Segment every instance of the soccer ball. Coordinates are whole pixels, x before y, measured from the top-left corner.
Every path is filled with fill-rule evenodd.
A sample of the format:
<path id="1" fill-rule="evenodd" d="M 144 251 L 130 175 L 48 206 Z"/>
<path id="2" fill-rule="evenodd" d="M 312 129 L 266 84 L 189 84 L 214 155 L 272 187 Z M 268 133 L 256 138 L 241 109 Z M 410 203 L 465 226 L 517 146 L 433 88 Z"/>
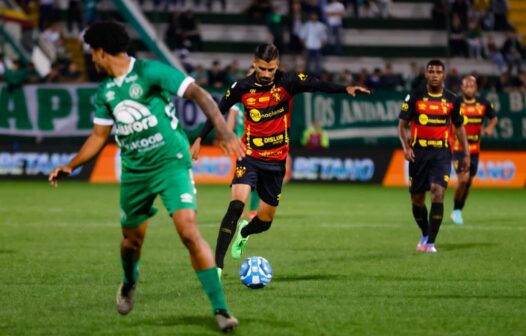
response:
<path id="1" fill-rule="evenodd" d="M 265 258 L 257 256 L 253 256 L 244 260 L 241 266 L 240 271 L 240 278 L 242 283 L 246 286 L 250 288 L 255 289 L 262 288 L 269 284 L 272 278 L 272 269 L 270 264 Z"/>

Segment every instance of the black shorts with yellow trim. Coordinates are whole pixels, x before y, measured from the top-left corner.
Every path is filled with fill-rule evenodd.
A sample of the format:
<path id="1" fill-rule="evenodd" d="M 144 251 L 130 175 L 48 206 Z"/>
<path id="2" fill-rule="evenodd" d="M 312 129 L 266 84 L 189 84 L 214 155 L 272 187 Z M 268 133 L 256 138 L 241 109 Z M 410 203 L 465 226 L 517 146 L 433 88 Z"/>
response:
<path id="1" fill-rule="evenodd" d="M 449 148 L 424 147 L 416 146 L 413 149 L 415 156 L 415 161 L 409 163 L 409 180 L 410 184 L 409 191 L 412 193 L 422 193 L 430 190 L 432 184 L 438 184 L 446 188 L 450 179 L 452 154 Z"/>
<path id="2" fill-rule="evenodd" d="M 236 162 L 236 167 L 232 181 L 232 185 L 237 184 L 246 184 L 251 186 L 252 191 L 257 190 L 260 199 L 271 206 L 278 206 L 281 197 L 281 193 L 286 167 L 285 160 L 279 161 L 265 161 L 249 157 L 245 157 L 241 160 Z"/>
<path id="3" fill-rule="evenodd" d="M 464 153 L 461 151 L 454 151 L 453 154 L 453 166 L 457 174 L 461 172 L 462 164 L 463 166 L 464 157 Z M 470 156 L 470 167 L 469 169 L 470 177 L 475 177 L 478 171 L 479 158 L 479 154 L 477 153 L 471 153 Z"/>

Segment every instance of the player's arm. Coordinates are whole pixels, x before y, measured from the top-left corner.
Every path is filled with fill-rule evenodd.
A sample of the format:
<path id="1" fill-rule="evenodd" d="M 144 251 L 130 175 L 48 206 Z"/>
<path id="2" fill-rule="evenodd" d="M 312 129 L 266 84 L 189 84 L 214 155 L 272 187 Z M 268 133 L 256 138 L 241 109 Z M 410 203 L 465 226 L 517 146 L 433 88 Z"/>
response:
<path id="1" fill-rule="evenodd" d="M 108 138 L 111 133 L 112 127 L 111 125 L 101 125 L 95 124 L 92 132 L 79 151 L 67 165 L 55 168 L 49 175 L 48 180 L 54 186 L 58 186 L 58 178 L 70 175 L 73 170 L 89 161 L 97 155 L 104 146 Z"/>
<path id="2" fill-rule="evenodd" d="M 463 117 L 460 112 L 461 97 L 455 101 L 451 114 L 451 119 L 454 126 L 456 136 L 459 141 L 462 145 L 464 156 L 463 162 L 462 171 L 469 171 L 470 163 L 470 159 L 469 146 L 464 126 L 464 121 Z"/>
<path id="3" fill-rule="evenodd" d="M 230 110 L 235 103 L 239 102 L 237 90 L 237 83 L 234 83 L 231 88 L 229 88 L 221 100 L 218 107 L 222 115 L 226 115 Z M 213 122 L 208 117 L 207 120 L 202 128 L 200 133 L 193 143 L 191 147 L 191 152 L 193 160 L 198 158 L 198 157 L 202 140 L 213 130 L 214 126 Z M 243 152 L 244 154 L 244 147 Z"/>
<path id="4" fill-rule="evenodd" d="M 301 73 L 290 73 L 286 75 L 289 76 L 289 89 L 292 95 L 303 92 L 321 92 L 334 94 L 339 93 L 346 93 L 354 97 L 357 93 L 371 94 L 370 90 L 364 87 L 360 86 L 345 86 L 338 84 L 326 81 L 322 81 L 315 77 L 307 74 Z"/>
<path id="5" fill-rule="evenodd" d="M 404 154 L 405 159 L 414 163 L 415 157 L 412 147 L 410 146 L 407 128 L 408 130 L 409 123 L 412 119 L 414 115 L 414 108 L 416 93 L 411 93 L 406 96 L 399 115 L 398 136 L 402 146 Z"/>
<path id="6" fill-rule="evenodd" d="M 489 102 L 486 102 L 486 106 L 485 115 L 489 120 L 488 124 L 482 129 L 482 134 L 485 135 L 491 136 L 493 133 L 497 124 L 498 120 L 496 113 L 493 107 L 493 104 Z"/>
<path id="7" fill-rule="evenodd" d="M 233 105 L 229 110 L 226 120 L 227 128 L 230 130 L 234 131 L 236 124 L 236 120 L 239 110 L 236 105 Z"/>
<path id="8" fill-rule="evenodd" d="M 204 112 L 207 117 L 207 122 L 217 129 L 216 130 L 219 141 L 219 145 L 225 153 L 235 155 L 239 161 L 244 155 L 245 150 L 243 144 L 227 126 L 222 113 L 213 99 L 210 94 L 197 85 L 192 82 L 185 93 L 183 98 L 194 100 Z M 192 158 L 197 159 L 200 147 L 201 139 L 198 138 L 191 149 L 192 154 Z M 211 129 L 210 126 L 207 127 Z"/>

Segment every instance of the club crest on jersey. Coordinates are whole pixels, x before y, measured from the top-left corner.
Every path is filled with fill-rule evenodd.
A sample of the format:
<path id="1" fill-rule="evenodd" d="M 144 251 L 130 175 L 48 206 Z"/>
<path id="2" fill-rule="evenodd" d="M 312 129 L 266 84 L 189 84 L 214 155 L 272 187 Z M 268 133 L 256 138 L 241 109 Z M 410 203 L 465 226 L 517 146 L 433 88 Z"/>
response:
<path id="1" fill-rule="evenodd" d="M 298 78 L 302 81 L 306 80 L 308 76 L 309 75 L 302 74 L 304 73 L 299 73 L 298 76 Z"/>
<path id="2" fill-rule="evenodd" d="M 236 167 L 236 169 L 235 174 L 237 178 L 241 178 L 246 172 L 246 167 L 242 166 L 238 167 Z"/>
<path id="3" fill-rule="evenodd" d="M 130 97 L 136 99 L 142 96 L 143 92 L 143 91 L 142 87 L 138 84 L 135 83 L 130 86 L 129 93 Z"/>
<path id="4" fill-rule="evenodd" d="M 257 122 L 261 120 L 261 112 L 259 110 L 255 109 L 251 109 L 249 112 L 250 118 L 255 122 Z"/>
<path id="5" fill-rule="evenodd" d="M 113 91 L 109 91 L 107 92 L 106 93 L 106 100 L 109 102 L 115 99 L 115 92 Z"/>

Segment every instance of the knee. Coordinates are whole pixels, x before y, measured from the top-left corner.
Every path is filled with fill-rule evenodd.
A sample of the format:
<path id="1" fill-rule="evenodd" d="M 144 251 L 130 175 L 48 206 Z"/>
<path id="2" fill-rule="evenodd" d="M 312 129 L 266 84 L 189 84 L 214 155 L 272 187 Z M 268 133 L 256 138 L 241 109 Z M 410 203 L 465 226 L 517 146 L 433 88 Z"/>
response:
<path id="1" fill-rule="evenodd" d="M 127 251 L 134 252 L 138 250 L 142 247 L 143 239 L 142 237 L 136 236 L 127 236 L 126 238 L 125 236 L 121 242 L 121 249 L 125 251 Z"/>
<path id="2" fill-rule="evenodd" d="M 412 205 L 416 206 L 417 207 L 421 207 L 425 206 L 425 195 L 423 195 L 417 194 L 419 195 L 413 194 L 411 197 Z"/>
<path id="3" fill-rule="evenodd" d="M 187 218 L 187 219 L 176 224 L 177 226 L 179 235 L 181 240 L 186 247 L 191 250 L 195 249 L 199 245 L 200 235 L 196 227 L 195 218 Z"/>
<path id="4" fill-rule="evenodd" d="M 272 222 L 272 220 L 268 221 L 260 221 L 260 225 L 261 231 L 262 232 L 269 230 L 271 226 Z"/>

